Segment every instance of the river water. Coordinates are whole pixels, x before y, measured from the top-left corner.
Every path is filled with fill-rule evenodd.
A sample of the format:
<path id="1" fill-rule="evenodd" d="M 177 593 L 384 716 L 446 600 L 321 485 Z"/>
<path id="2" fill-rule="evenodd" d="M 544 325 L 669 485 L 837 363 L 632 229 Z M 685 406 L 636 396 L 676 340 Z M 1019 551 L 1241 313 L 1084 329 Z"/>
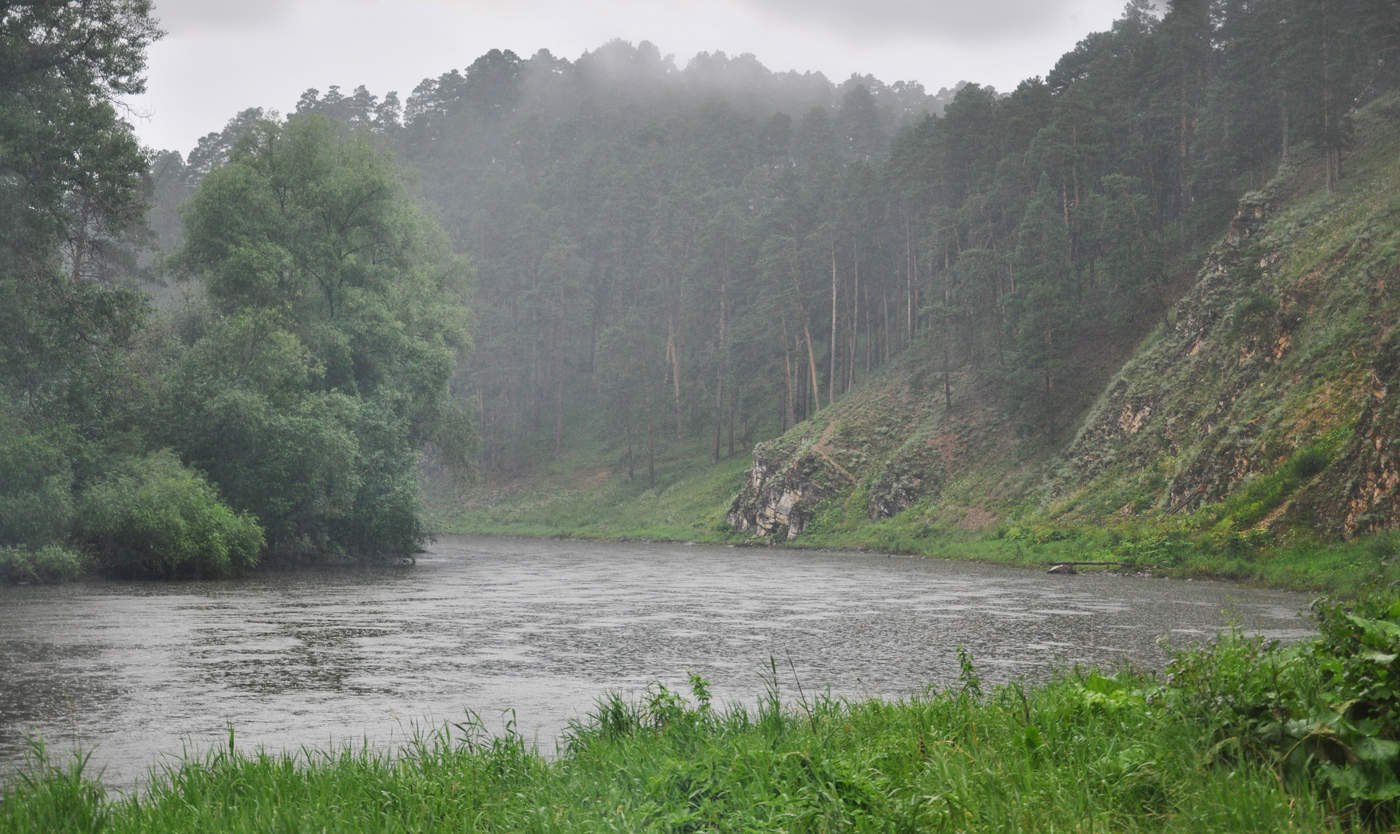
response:
<path id="1" fill-rule="evenodd" d="M 558 733 L 610 690 L 637 698 L 652 681 L 683 689 L 690 671 L 711 680 L 717 702 L 753 703 L 765 690 L 770 658 L 777 660 L 781 690 L 898 697 L 958 679 L 957 646 L 968 648 L 985 683 L 1043 678 L 1058 665 L 1162 664 L 1161 635 L 1179 644 L 1211 638 L 1227 622 L 1283 640 L 1310 634 L 1304 596 L 1224 584 L 1092 575 L 1064 577 L 1005 567 L 867 554 L 670 545 L 449 537 L 438 541 L 413 567 L 283 573 L 229 581 L 173 583 L 105 582 L 53 587 L 0 588 L 0 784 L 23 767 L 27 736 L 42 735 L 51 751 L 87 750 L 107 783 L 130 788 L 154 765 L 225 743 L 232 725 L 240 749 L 400 745 L 417 730 L 462 721 L 471 709 L 495 732 L 512 718 L 521 734 L 552 753 Z"/>

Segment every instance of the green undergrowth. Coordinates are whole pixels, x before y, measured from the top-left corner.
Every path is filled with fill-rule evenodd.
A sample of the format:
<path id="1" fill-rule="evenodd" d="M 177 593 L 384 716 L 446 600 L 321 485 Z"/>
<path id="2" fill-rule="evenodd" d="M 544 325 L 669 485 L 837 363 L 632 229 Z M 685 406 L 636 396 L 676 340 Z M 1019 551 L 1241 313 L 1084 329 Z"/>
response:
<path id="1" fill-rule="evenodd" d="M 1275 472 L 1257 478 L 1224 501 L 1183 516 L 1114 517 L 1110 522 L 1091 524 L 1050 520 L 1030 507 L 1002 506 L 1006 519 L 979 530 L 963 530 L 949 523 L 942 507 L 926 500 L 891 518 L 871 521 L 865 511 L 868 494 L 860 487 L 826 502 L 800 538 L 779 543 L 737 535 L 724 518 L 750 462 L 738 456 L 712 465 L 701 452 L 668 460 L 654 489 L 618 473 L 582 485 L 576 469 L 552 479 L 532 478 L 530 488 L 478 497 L 442 517 L 437 532 L 627 540 L 682 541 L 828 549 L 850 549 L 1001 563 L 1043 569 L 1064 561 L 1102 561 L 1117 569 L 1168 577 L 1217 578 L 1353 597 L 1400 580 L 1400 534 L 1385 531 L 1350 542 L 1326 541 L 1297 529 L 1280 538 L 1249 526 L 1296 491 L 1334 447 L 1336 438 L 1326 438 L 1285 460 Z"/>
<path id="2" fill-rule="evenodd" d="M 644 464 L 628 480 L 625 471 L 601 465 L 595 456 L 576 456 L 566 462 L 557 473 L 534 474 L 525 485 L 482 490 L 453 507 L 439 510 L 436 532 L 668 541 L 732 541 L 725 518 L 729 501 L 751 462 L 747 455 L 737 455 L 713 465 L 700 447 L 686 448 L 658 460 L 654 486 L 650 483 Z"/>
<path id="3" fill-rule="evenodd" d="M 752 706 L 716 707 L 706 681 L 692 675 L 689 697 L 656 684 L 635 702 L 609 695 L 565 733 L 555 756 L 544 756 L 513 732 L 491 737 L 476 719 L 445 727 L 393 753 L 361 748 L 282 754 L 237 750 L 231 729 L 227 748 L 163 766 L 133 796 L 103 789 L 86 770 L 84 759 L 52 764 L 37 741 L 27 771 L 0 792 L 0 832 L 530 831 L 659 831 L 909 832 L 968 831 L 1188 832 L 1383 831 L 1395 825 L 1400 779 L 1400 604 L 1373 602 L 1351 607 L 1321 607 L 1317 639 L 1287 646 L 1228 632 L 1213 645 L 1174 649 L 1164 672 L 1063 670 L 1046 684 L 983 687 L 972 658 L 959 651 L 963 669 L 957 686 L 896 701 L 853 701 L 802 692 L 770 664 L 767 695 Z"/>

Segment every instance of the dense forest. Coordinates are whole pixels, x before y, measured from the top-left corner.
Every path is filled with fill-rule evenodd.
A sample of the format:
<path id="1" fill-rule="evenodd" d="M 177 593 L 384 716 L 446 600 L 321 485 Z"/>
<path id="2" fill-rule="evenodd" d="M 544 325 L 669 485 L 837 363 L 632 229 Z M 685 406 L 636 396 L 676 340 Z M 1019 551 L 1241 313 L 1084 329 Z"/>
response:
<path id="1" fill-rule="evenodd" d="M 216 572 L 260 559 L 409 553 L 423 535 L 414 468 L 421 453 L 450 473 L 519 474 L 569 448 L 600 448 L 628 478 L 653 478 L 658 454 L 703 443 L 713 460 L 740 454 L 828 406 L 917 345 L 950 408 L 954 377 L 1003 403 L 1020 438 L 1059 443 L 1095 392 L 1094 359 L 1132 342 L 1165 315 L 1247 191 L 1262 185 L 1303 146 L 1318 154 L 1329 187 L 1346 176 L 1355 108 L 1400 82 L 1400 9 L 1383 0 L 1132 0 L 1110 30 L 1089 35 L 1045 73 L 1005 93 L 969 82 L 931 96 L 917 84 L 768 71 L 754 56 L 699 55 L 681 67 L 650 44 L 609 43 L 574 60 L 494 50 L 408 94 L 306 90 L 290 116 L 250 108 L 187 153 L 141 151 L 114 104 L 141 87 L 145 48 L 159 33 L 146 1 L 94 6 L 8 5 L 3 16 L 4 216 L 0 387 L 0 541 L 10 573 L 29 577 L 94 558 L 109 572 L 165 575 Z"/>
<path id="2" fill-rule="evenodd" d="M 943 376 L 966 370 L 1015 407 L 1021 431 L 1057 440 L 1087 396 L 1081 359 L 1117 334 L 1131 339 L 1164 310 L 1232 214 L 1239 194 L 1262 184 L 1300 142 L 1324 146 L 1330 178 L 1342 176 L 1351 110 L 1397 81 L 1398 11 L 1385 0 L 1173 1 L 1163 13 L 1137 0 L 1110 29 L 1087 37 L 1045 73 L 1006 93 L 969 83 L 931 97 L 917 85 L 856 76 L 836 85 L 817 74 L 771 73 L 751 56 L 699 55 L 681 68 L 649 44 L 610 43 L 571 62 L 542 51 L 528 59 L 497 50 L 418 86 L 402 105 L 395 94 L 307 90 L 295 111 L 322 114 L 379 138 L 410 170 L 457 247 L 475 262 L 476 347 L 468 375 L 455 384 L 480 421 L 480 464 L 489 472 L 517 472 L 572 445 L 606 444 L 630 474 L 668 444 L 705 438 L 716 460 L 784 430 L 837 398 L 917 339 L 935 341 Z M 166 210 L 225 154 L 260 113 L 252 110 L 203 140 L 186 161 L 163 155 L 156 178 Z"/>

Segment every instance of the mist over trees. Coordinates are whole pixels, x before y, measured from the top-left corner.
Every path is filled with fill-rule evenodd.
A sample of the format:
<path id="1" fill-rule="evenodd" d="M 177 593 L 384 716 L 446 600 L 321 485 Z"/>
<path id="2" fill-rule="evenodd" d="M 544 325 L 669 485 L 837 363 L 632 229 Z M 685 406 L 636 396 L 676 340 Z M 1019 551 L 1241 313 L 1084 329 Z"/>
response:
<path id="1" fill-rule="evenodd" d="M 993 392 L 1013 408 L 1026 434 L 1057 440 L 1088 393 L 1083 358 L 1115 340 L 1132 339 L 1162 315 L 1201 251 L 1223 231 L 1239 197 L 1305 148 L 1332 180 L 1343 175 L 1350 110 L 1396 83 L 1399 11 L 1382 0 L 1178 0 L 1158 12 L 1145 0 L 1133 0 L 1109 31 L 1090 34 L 1045 73 L 1006 93 L 969 83 L 931 97 L 917 85 L 857 76 L 835 85 L 818 74 L 772 73 L 751 56 L 701 54 L 681 68 L 650 44 L 610 43 L 571 62 L 542 51 L 527 59 L 494 49 L 464 68 L 422 81 L 408 97 L 308 90 L 297 105 L 375 135 L 418 173 L 418 186 L 461 251 L 476 263 L 477 346 L 467 383 L 480 426 L 480 462 L 489 472 L 513 472 L 572 447 L 602 442 L 631 476 L 669 444 L 705 442 L 716 459 L 781 431 L 824 406 L 916 340 L 933 344 L 944 395 L 952 404 L 954 381 Z M 240 129 L 237 119 L 200 149 Z"/>
<path id="2" fill-rule="evenodd" d="M 917 84 L 770 71 L 752 57 L 705 53 L 680 66 L 649 44 L 609 43 L 574 60 L 494 50 L 399 95 L 307 89 L 288 118 L 253 107 L 188 152 L 143 153 L 113 106 L 116 96 L 140 90 L 145 48 L 160 33 L 144 0 L 91 4 L 10 4 L 0 17 L 0 227 L 0 427 L 0 547 L 11 572 L 38 575 L 39 553 L 62 570 L 85 551 L 116 572 L 215 573 L 261 558 L 408 552 L 422 536 L 413 467 L 423 448 L 457 469 L 514 474 L 574 448 L 597 451 L 630 477 L 653 477 L 657 457 L 702 446 L 716 459 L 740 453 L 828 405 L 915 343 L 938 359 L 929 374 L 950 407 L 972 387 L 1009 405 L 1026 437 L 1059 440 L 1089 391 L 1084 359 L 1141 334 L 1164 313 L 1201 251 L 1225 229 L 1241 193 L 1264 184 L 1280 164 L 1315 166 L 1329 184 L 1345 176 L 1351 110 L 1400 82 L 1400 9 L 1388 0 L 1173 0 L 1162 11 L 1133 0 L 1110 30 L 1089 35 L 1045 73 L 1003 93 L 972 83 L 930 95 Z M 159 531 L 141 527 L 143 500 L 182 510 L 170 523 L 238 543 L 210 564 L 141 561 Z"/>

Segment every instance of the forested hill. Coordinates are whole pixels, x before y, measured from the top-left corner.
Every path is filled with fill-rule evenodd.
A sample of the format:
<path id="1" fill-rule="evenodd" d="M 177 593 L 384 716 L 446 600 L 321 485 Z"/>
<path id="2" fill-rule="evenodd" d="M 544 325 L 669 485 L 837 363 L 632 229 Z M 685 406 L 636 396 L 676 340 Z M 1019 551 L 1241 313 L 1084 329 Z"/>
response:
<path id="1" fill-rule="evenodd" d="M 1400 381 L 1400 201 L 1400 97 L 1391 94 L 1355 112 L 1345 177 L 1328 189 L 1325 150 L 1297 148 L 1273 181 L 1243 197 L 1226 233 L 1205 259 L 1186 293 L 1098 389 L 1092 403 L 1059 443 L 1037 443 L 1009 432 L 1012 410 L 972 373 L 954 373 L 946 401 L 935 349 L 926 343 L 867 386 L 774 441 L 759 445 L 745 486 L 728 513 L 736 529 L 783 537 L 855 538 L 886 547 L 917 548 L 917 539 L 938 530 L 981 531 L 1032 547 L 1063 536 L 1080 536 L 1083 548 L 1105 547 L 1113 556 L 1166 568 L 1193 549 L 1239 557 L 1282 542 L 1350 538 L 1400 526 L 1400 413 L 1394 393 Z"/>
<path id="2" fill-rule="evenodd" d="M 727 452 L 776 433 L 828 400 L 826 275 L 835 245 L 844 295 L 859 265 L 866 304 L 886 303 L 888 327 L 841 297 L 838 355 L 868 368 L 905 341 L 906 278 L 894 276 L 893 250 L 863 221 L 863 212 L 885 203 L 883 167 L 893 136 L 951 101 L 952 91 L 929 95 L 918 85 L 854 77 L 838 85 L 815 73 L 771 73 L 751 56 L 698 55 L 681 70 L 650 45 L 613 42 L 570 62 L 543 51 L 526 60 L 501 50 L 486 53 L 465 69 L 422 81 L 403 105 L 394 94 L 307 90 L 296 109 L 330 116 L 380 136 L 406 166 L 456 244 L 476 265 L 474 354 L 470 378 L 459 380 L 459 391 L 474 402 L 480 419 L 482 468 L 489 474 L 522 472 L 573 444 L 632 444 L 635 459 L 723 424 Z M 168 245 L 178 239 L 177 205 L 265 114 L 250 109 L 201 141 L 185 160 L 168 151 L 157 158 L 154 224 Z M 797 355 L 820 365 L 796 374 Z M 849 387 L 854 369 L 842 367 L 839 388 Z M 851 347 L 857 312 L 863 347 Z M 805 387 L 814 373 L 822 379 L 816 394 Z"/>
<path id="3" fill-rule="evenodd" d="M 1176 0 L 1160 11 L 1134 0 L 1109 31 L 1090 34 L 1045 73 L 1004 92 L 969 83 L 931 97 L 917 85 L 769 71 L 750 56 L 701 55 L 681 67 L 648 44 L 611 43 L 574 61 L 493 51 L 468 66 L 422 82 L 402 104 L 395 94 L 307 90 L 296 110 L 328 115 L 375 136 L 404 163 L 458 248 L 476 263 L 474 356 L 453 386 L 478 416 L 481 474 L 489 480 L 526 475 L 563 454 L 580 455 L 618 477 L 653 484 L 658 461 L 742 456 L 763 440 L 751 489 L 765 490 L 764 466 L 794 470 L 808 448 L 836 482 L 783 509 L 829 507 L 832 495 L 864 495 L 863 518 L 903 513 L 922 502 L 930 523 L 981 527 L 1035 505 L 1081 520 L 1117 510 L 1180 512 L 1227 498 L 1240 485 L 1296 454 L 1349 455 L 1366 363 L 1313 372 L 1339 393 L 1333 416 L 1277 432 L 1257 428 L 1253 411 L 1165 419 L 1126 403 L 1163 402 L 1120 366 L 1145 337 L 1157 344 L 1189 322 L 1229 322 L 1242 334 L 1295 310 L 1259 286 L 1249 296 L 1204 293 L 1196 271 L 1231 260 L 1215 248 L 1248 192 L 1264 216 L 1284 205 L 1278 185 L 1344 202 L 1363 151 L 1357 112 L 1400 81 L 1400 9 L 1387 0 Z M 245 111 L 183 158 L 169 152 L 156 160 L 157 228 L 170 230 L 174 206 L 264 113 Z M 1146 365 L 1133 361 L 1174 392 L 1215 390 L 1219 366 Z M 1089 441 L 1125 413 L 1139 452 L 1110 451 Z M 1227 451 L 1252 462 L 1202 473 Z M 954 505 L 934 499 L 954 480 L 964 485 Z M 868 435 L 840 415 L 869 414 Z M 754 513 L 736 504 L 735 523 L 753 526 Z M 1260 376 L 1251 391 L 1295 382 Z M 1082 498 L 1083 482 L 1117 484 Z M 1311 479 L 1318 463 L 1309 455 L 1297 468 Z M 1371 122 L 1382 136 L 1395 126 L 1378 115 Z"/>

